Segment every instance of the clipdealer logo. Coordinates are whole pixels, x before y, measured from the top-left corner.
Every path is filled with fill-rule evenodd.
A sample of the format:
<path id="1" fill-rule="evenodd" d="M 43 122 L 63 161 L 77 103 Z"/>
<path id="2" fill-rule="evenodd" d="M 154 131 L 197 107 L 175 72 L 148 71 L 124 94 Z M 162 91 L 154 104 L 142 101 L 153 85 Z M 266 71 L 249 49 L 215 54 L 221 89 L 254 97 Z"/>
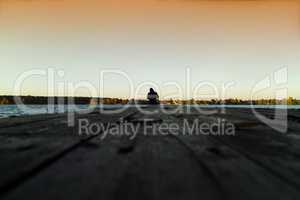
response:
<path id="1" fill-rule="evenodd" d="M 286 67 L 279 69 L 274 72 L 258 82 L 253 88 L 251 92 L 251 100 L 254 100 L 256 95 L 257 95 L 262 92 L 271 88 L 274 93 L 275 99 L 287 99 L 288 97 L 288 69 L 289 68 Z M 286 133 L 288 129 L 288 111 L 287 104 L 281 105 L 280 104 L 280 109 L 274 109 L 274 114 L 272 119 L 262 114 L 257 111 L 256 110 L 253 104 L 251 105 L 252 111 L 256 117 L 257 118 L 264 123 L 275 130 L 282 133 Z"/>

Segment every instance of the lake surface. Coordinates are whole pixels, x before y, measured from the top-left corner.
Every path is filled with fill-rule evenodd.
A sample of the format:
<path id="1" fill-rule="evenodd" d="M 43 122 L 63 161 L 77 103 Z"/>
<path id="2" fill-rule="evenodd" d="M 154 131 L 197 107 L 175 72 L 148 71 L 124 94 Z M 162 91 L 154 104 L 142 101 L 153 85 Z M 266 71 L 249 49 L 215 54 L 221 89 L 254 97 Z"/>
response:
<path id="1" fill-rule="evenodd" d="M 28 105 L 24 106 L 10 105 L 0 105 L 0 118 L 4 118 L 16 116 L 31 115 L 39 114 L 56 113 L 63 113 L 76 111 L 85 110 L 89 108 L 89 105 L 70 105 L 68 106 L 64 105 L 58 106 L 38 105 Z M 268 109 L 300 109 L 300 105 L 287 105 L 289 106 L 281 105 L 191 105 L 192 107 L 207 108 L 250 108 L 248 109 L 253 108 L 257 109 L 261 108 Z M 103 105 L 104 109 L 116 109 L 121 108 L 125 105 Z M 166 105 L 169 106 L 178 106 L 176 105 Z M 134 106 L 135 105 L 130 105 L 130 107 Z M 184 105 L 187 106 L 189 105 Z"/>

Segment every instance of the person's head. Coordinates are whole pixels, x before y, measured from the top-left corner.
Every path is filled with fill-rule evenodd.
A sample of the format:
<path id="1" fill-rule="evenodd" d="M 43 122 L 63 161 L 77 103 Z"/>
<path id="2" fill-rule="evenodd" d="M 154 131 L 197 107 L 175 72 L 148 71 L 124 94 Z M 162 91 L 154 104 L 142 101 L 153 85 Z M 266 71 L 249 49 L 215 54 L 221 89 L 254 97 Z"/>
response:
<path id="1" fill-rule="evenodd" d="M 152 88 L 150 88 L 150 92 L 153 93 L 154 91 L 154 89 Z"/>

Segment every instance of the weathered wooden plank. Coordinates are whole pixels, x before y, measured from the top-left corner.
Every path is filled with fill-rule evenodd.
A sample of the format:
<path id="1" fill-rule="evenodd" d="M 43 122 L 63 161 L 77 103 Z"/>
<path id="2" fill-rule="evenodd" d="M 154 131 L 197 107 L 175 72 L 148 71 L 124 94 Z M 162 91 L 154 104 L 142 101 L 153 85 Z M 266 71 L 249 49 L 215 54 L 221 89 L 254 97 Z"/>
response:
<path id="1" fill-rule="evenodd" d="M 17 120 L 17 126 L 8 128 L 0 128 L 0 135 L 1 139 L 0 146 L 0 156 L 1 160 L 0 171 L 6 173 L 0 173 L 0 188 L 1 192 L 5 192 L 8 189 L 13 187 L 32 175 L 37 171 L 45 167 L 81 143 L 85 136 L 79 136 L 76 127 L 67 127 L 67 120 L 66 116 L 60 116 L 60 118 L 51 118 L 46 121 L 36 120 L 38 121 L 31 120 L 29 126 L 28 123 L 23 124 L 19 124 L 19 120 Z M 117 121 L 122 116 L 130 114 L 133 110 L 129 110 L 118 115 L 113 115 L 109 117 L 105 115 L 97 114 L 81 115 L 76 121 L 80 118 L 88 118 L 92 124 L 92 122 L 96 121 L 104 123 Z"/>

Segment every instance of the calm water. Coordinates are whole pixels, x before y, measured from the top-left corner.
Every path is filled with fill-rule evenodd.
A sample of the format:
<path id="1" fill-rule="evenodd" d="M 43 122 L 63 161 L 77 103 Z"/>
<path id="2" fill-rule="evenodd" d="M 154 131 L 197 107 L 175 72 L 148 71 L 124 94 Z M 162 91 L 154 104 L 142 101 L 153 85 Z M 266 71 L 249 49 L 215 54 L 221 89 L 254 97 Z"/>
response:
<path id="1" fill-rule="evenodd" d="M 47 105 L 29 105 L 25 106 L 7 105 L 0 105 L 0 118 L 12 117 L 13 116 L 32 115 L 36 114 L 57 113 L 64 113 L 70 111 L 76 111 L 85 110 L 89 108 L 89 105 L 79 105 L 73 106 L 75 105 L 65 106 L 55 106 L 52 110 L 51 108 L 49 109 Z M 192 105 L 193 107 L 198 106 L 196 107 L 207 108 L 223 108 L 221 107 L 230 108 L 260 108 L 275 109 L 273 108 L 280 109 L 300 109 L 300 105 L 291 105 L 287 106 L 281 105 L 252 105 L 254 106 L 248 105 Z M 120 108 L 123 106 L 121 105 L 104 105 L 104 108 L 111 109 L 115 109 Z"/>
<path id="2" fill-rule="evenodd" d="M 76 111 L 85 110 L 89 108 L 89 105 L 73 105 L 65 106 L 67 105 L 56 106 L 40 105 L 28 105 L 24 106 L 10 105 L 0 105 L 0 118 L 12 117 L 13 116 L 33 115 L 38 114 L 57 113 L 65 113 L 71 111 Z M 121 105 L 105 105 L 105 108 L 117 108 L 121 107 Z"/>

